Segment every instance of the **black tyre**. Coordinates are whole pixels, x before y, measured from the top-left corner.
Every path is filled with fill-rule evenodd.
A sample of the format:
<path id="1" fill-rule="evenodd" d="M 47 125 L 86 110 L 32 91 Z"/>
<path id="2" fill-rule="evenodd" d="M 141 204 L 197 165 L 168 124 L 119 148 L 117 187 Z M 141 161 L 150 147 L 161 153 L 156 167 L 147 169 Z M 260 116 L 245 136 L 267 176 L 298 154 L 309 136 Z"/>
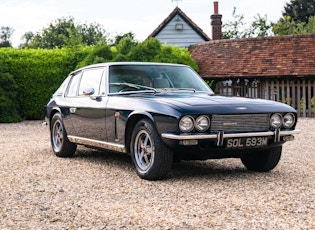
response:
<path id="1" fill-rule="evenodd" d="M 137 173 L 140 178 L 150 180 L 157 180 L 164 179 L 167 175 L 171 168 L 173 159 L 173 153 L 164 143 L 161 139 L 152 122 L 148 119 L 143 119 L 138 122 L 135 127 L 132 134 L 130 149 L 131 153 L 132 160 L 135 167 Z"/>
<path id="2" fill-rule="evenodd" d="M 60 113 L 56 113 L 53 117 L 51 121 L 51 129 L 50 127 L 51 135 L 51 143 L 53 151 L 58 157 L 70 157 L 74 155 L 77 146 L 73 143 L 68 140 L 67 135 Z"/>
<path id="3" fill-rule="evenodd" d="M 260 172 L 266 172 L 271 170 L 275 168 L 280 160 L 281 156 L 282 148 L 282 146 L 278 146 L 273 148 L 262 151 L 259 151 L 243 155 L 241 158 L 241 160 L 244 165 L 248 170 Z"/>

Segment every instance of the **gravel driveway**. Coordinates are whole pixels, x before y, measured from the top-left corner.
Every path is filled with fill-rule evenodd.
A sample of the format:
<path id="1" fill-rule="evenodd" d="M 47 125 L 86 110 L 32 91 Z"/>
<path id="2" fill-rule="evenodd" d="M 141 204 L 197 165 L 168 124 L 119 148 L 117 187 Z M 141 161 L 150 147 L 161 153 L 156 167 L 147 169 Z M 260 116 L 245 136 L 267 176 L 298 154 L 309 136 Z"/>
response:
<path id="1" fill-rule="evenodd" d="M 133 170 L 130 158 L 124 155 L 98 151 L 79 146 L 76 157 L 65 159 L 55 157 L 50 148 L 48 127 L 41 126 L 41 121 L 30 121 L 14 124 L 0 124 L 0 229 L 315 229 L 315 119 L 299 119 L 298 128 L 302 129 L 302 133 L 296 136 L 296 140 L 285 144 L 281 161 L 275 169 L 268 173 L 255 173 L 247 171 L 238 159 L 211 160 L 175 164 L 168 180 L 153 182 L 141 180 Z"/>

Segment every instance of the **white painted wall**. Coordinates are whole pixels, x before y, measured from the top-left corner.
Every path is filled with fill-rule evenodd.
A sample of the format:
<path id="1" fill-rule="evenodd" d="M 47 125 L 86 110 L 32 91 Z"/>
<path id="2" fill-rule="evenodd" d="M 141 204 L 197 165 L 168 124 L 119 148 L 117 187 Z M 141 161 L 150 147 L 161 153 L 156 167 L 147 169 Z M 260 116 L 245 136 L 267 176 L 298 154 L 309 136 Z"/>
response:
<path id="1" fill-rule="evenodd" d="M 196 43 L 204 42 L 204 39 L 198 34 L 178 15 L 176 15 L 159 33 L 156 37 L 157 39 L 161 41 L 161 43 L 166 43 L 171 46 L 176 45 L 182 48 L 187 47 L 193 44 L 198 44 Z M 183 30 L 177 30 L 176 31 L 175 26 L 178 22 L 178 24 L 183 24 Z"/>

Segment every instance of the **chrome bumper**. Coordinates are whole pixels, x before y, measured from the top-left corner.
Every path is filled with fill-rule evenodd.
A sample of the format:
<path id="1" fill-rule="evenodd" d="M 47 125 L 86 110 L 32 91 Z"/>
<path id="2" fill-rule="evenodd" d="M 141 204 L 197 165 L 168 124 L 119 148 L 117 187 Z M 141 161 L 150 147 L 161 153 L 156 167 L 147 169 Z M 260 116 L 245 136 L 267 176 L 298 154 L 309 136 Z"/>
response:
<path id="1" fill-rule="evenodd" d="M 302 131 L 298 129 L 287 131 L 281 131 L 278 129 L 274 131 L 261 132 L 247 133 L 230 133 L 226 134 L 222 131 L 218 131 L 218 133 L 212 134 L 201 134 L 197 133 L 191 134 L 180 134 L 166 133 L 162 133 L 161 137 L 168 139 L 181 141 L 188 140 L 197 140 L 216 139 L 217 141 L 217 146 L 222 146 L 225 139 L 232 138 L 256 137 L 266 137 L 266 136 L 274 138 L 274 142 L 278 142 L 280 141 L 280 137 L 286 136 L 290 136 L 294 134 L 298 134 Z"/>

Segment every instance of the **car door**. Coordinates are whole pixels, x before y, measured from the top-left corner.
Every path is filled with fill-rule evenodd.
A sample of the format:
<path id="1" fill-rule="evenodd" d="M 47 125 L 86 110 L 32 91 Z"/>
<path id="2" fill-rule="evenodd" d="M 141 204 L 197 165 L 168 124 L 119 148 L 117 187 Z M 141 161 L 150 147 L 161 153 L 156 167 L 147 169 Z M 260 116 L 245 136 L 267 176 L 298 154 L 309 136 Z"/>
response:
<path id="1" fill-rule="evenodd" d="M 77 137 L 84 138 L 101 141 L 106 141 L 105 111 L 105 107 L 107 100 L 105 89 L 105 67 L 99 67 L 97 68 L 92 68 L 83 70 L 77 85 L 73 87 L 72 92 L 75 96 L 70 96 L 69 98 L 71 101 L 71 105 L 69 109 L 70 112 L 71 122 Z"/>

